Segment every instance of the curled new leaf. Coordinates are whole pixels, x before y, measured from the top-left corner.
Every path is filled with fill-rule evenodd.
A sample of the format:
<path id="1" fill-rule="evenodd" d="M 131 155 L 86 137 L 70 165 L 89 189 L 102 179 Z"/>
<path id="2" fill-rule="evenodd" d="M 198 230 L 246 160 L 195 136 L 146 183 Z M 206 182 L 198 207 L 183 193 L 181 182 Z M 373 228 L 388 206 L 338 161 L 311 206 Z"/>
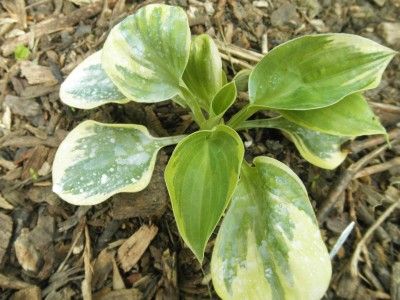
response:
<path id="1" fill-rule="evenodd" d="M 236 300 L 249 299 L 301 299 L 316 300 L 322 298 L 329 284 L 331 273 L 331 265 L 329 255 L 321 237 L 316 219 L 311 206 L 304 186 L 296 175 L 285 165 L 273 159 L 265 157 L 257 157 L 254 161 L 254 168 L 244 163 L 240 180 L 218 234 L 212 257 L 211 268 L 212 279 L 216 291 L 222 299 Z"/>
<path id="2" fill-rule="evenodd" d="M 243 129 L 248 128 L 274 128 L 279 129 L 285 133 L 291 140 L 304 158 L 311 163 L 321 168 L 329 169 L 333 169 L 340 165 L 347 156 L 347 151 L 341 149 L 341 145 L 346 141 L 349 140 L 349 137 L 341 136 L 336 136 L 305 128 L 281 117 L 275 118 L 246 121 L 239 127 Z"/>
<path id="3" fill-rule="evenodd" d="M 216 116 L 222 116 L 234 102 L 236 99 L 237 94 L 236 85 L 234 81 L 233 81 L 229 83 L 228 83 L 221 88 L 212 100 L 211 107 L 212 114 Z"/>
<path id="4" fill-rule="evenodd" d="M 389 62 L 395 54 L 394 51 L 365 38 L 359 36 L 347 34 L 321 34 L 300 37 L 278 46 L 268 53 L 257 65 L 253 70 L 249 79 L 249 97 L 252 104 L 272 109 L 291 110 L 303 110 L 320 108 L 334 104 L 349 94 L 377 87 L 380 81 L 383 72 Z"/>
<path id="5" fill-rule="evenodd" d="M 223 85 L 224 75 L 222 68 L 222 62 L 217 47 L 211 37 L 205 34 L 193 37 L 192 41 L 190 55 L 183 77 L 184 82 L 197 99 L 202 107 L 207 110 L 209 109 L 213 98 L 221 88 Z"/>
<path id="6" fill-rule="evenodd" d="M 186 14 L 181 8 L 160 4 L 152 4 L 139 9 L 135 14 L 128 17 L 112 29 L 104 45 L 102 57 L 102 65 L 107 74 L 125 96 L 138 102 L 158 102 L 172 98 L 179 93 L 179 85 L 189 57 L 190 45 L 190 32 Z"/>
<path id="7" fill-rule="evenodd" d="M 129 101 L 118 89 L 104 71 L 101 65 L 101 50 L 88 57 L 75 68 L 64 81 L 60 88 L 60 99 L 66 104 L 73 107 L 84 109 L 89 109 L 108 103 L 125 103 Z"/>
<path id="8" fill-rule="evenodd" d="M 149 183 L 153 171 L 157 153 L 160 148 L 178 141 L 181 137 L 169 138 L 155 138 L 150 135 L 145 127 L 140 125 L 118 125 L 104 124 L 92 121 L 85 121 L 72 130 L 58 148 L 53 165 L 53 191 L 59 195 L 63 200 L 76 205 L 91 205 L 99 203 L 120 192 L 135 192 L 144 189 Z"/>
<path id="9" fill-rule="evenodd" d="M 173 212 L 182 238 L 194 253 L 199 261 L 203 261 L 204 251 L 208 240 L 228 204 L 237 183 L 244 152 L 243 143 L 235 131 L 224 125 L 220 125 L 211 130 L 203 130 L 192 134 L 180 142 L 175 149 L 165 170 L 165 180 L 171 200 Z"/>
<path id="10" fill-rule="evenodd" d="M 319 109 L 303 111 L 290 111 L 288 110 L 280 111 L 283 116 L 291 121 L 308 128 L 314 130 L 334 135 L 347 136 L 357 136 L 375 134 L 383 134 L 387 132 L 381 124 L 370 108 L 367 102 L 361 94 L 356 93 L 345 97 L 344 99 L 333 105 Z"/>
<path id="11" fill-rule="evenodd" d="M 248 90 L 248 85 L 249 77 L 251 73 L 252 70 L 250 69 L 242 69 L 235 75 L 234 79 L 238 92 L 247 92 Z"/>

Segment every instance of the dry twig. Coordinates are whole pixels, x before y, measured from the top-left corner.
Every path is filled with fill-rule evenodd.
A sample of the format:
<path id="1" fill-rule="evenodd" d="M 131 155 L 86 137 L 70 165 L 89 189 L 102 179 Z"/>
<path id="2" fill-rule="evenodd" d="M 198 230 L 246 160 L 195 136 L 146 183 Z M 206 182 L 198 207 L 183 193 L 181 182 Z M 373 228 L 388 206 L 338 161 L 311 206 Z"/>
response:
<path id="1" fill-rule="evenodd" d="M 397 157 L 393 159 L 386 162 L 374 165 L 363 169 L 355 174 L 354 179 L 356 179 L 362 177 L 367 176 L 385 171 L 391 168 L 398 166 L 400 166 L 400 157 Z"/>
<path id="2" fill-rule="evenodd" d="M 66 256 L 62 262 L 59 266 L 56 272 L 57 273 L 65 270 L 64 269 L 64 268 L 69 258 L 72 254 L 74 248 L 80 238 L 83 230 L 80 230 L 79 231 L 75 239 L 72 243 L 68 252 Z M 83 229 L 83 227 L 81 228 Z"/>
<path id="3" fill-rule="evenodd" d="M 232 56 L 245 60 L 249 62 L 257 63 L 258 62 L 263 58 L 263 55 L 253 51 L 245 49 L 242 48 L 231 44 L 226 44 L 216 39 L 216 43 L 219 51 L 228 54 L 228 53 Z"/>
<path id="4" fill-rule="evenodd" d="M 350 165 L 338 180 L 334 187 L 331 190 L 328 196 L 322 204 L 318 212 L 318 219 L 320 223 L 323 223 L 327 216 L 329 212 L 335 203 L 338 198 L 344 191 L 353 178 L 355 174 L 363 168 L 366 164 L 379 155 L 384 152 L 385 152 L 389 145 L 385 144 L 366 155 L 356 162 Z"/>
<path id="5" fill-rule="evenodd" d="M 23 281 L 19 280 L 15 278 L 9 277 L 0 273 L 0 287 L 6 289 L 22 289 L 32 287 L 32 285 Z"/>
<path id="6" fill-rule="evenodd" d="M 82 296 L 84 300 L 91 300 L 92 298 L 91 285 L 92 287 L 92 276 L 93 276 L 91 264 L 92 256 L 91 245 L 89 231 L 87 225 L 85 225 L 85 247 L 83 255 L 84 265 L 85 277 L 83 281 L 81 286 L 82 292 Z"/>
<path id="7" fill-rule="evenodd" d="M 367 231 L 363 237 L 359 242 L 357 245 L 352 257 L 350 265 L 350 269 L 352 276 L 357 276 L 358 274 L 358 262 L 360 254 L 362 250 L 366 245 L 369 239 L 377 228 L 385 221 L 396 208 L 400 206 L 400 199 L 399 199 L 387 208 L 385 211 L 375 222 Z"/>
<path id="8" fill-rule="evenodd" d="M 229 62 L 234 65 L 238 66 L 245 69 L 251 69 L 252 67 L 251 65 L 246 62 L 242 60 L 231 57 L 229 55 L 222 53 L 220 53 L 220 54 L 222 58 L 223 59 Z"/>
<path id="9" fill-rule="evenodd" d="M 148 225 L 143 225 L 128 239 L 121 246 L 118 250 L 118 260 L 122 269 L 126 272 L 130 270 L 140 259 L 146 250 L 150 243 L 156 235 L 159 229 L 154 225 L 146 226 Z"/>
<path id="10" fill-rule="evenodd" d="M 386 137 L 383 135 L 379 135 L 377 136 L 373 136 L 367 139 L 359 141 L 355 141 L 350 145 L 350 149 L 351 153 L 355 154 L 361 151 L 372 147 L 377 146 L 387 141 Z M 388 132 L 388 137 L 389 141 L 399 140 L 400 136 L 400 128 L 394 128 Z"/>
<path id="11" fill-rule="evenodd" d="M 400 108 L 399 106 L 383 103 L 376 102 L 370 101 L 368 101 L 369 105 L 373 108 L 390 113 L 399 114 L 400 114 Z"/>
<path id="12" fill-rule="evenodd" d="M 100 1 L 83 7 L 75 11 L 74 13 L 67 16 L 59 16 L 45 20 L 31 27 L 31 29 L 29 32 L 9 40 L 6 40 L 0 48 L 4 56 L 7 56 L 13 53 L 15 49 L 18 45 L 22 44 L 27 45 L 32 38 L 38 38 L 42 36 L 57 32 L 74 25 L 84 20 L 92 17 L 96 15 L 101 12 L 102 8 L 102 1 Z"/>

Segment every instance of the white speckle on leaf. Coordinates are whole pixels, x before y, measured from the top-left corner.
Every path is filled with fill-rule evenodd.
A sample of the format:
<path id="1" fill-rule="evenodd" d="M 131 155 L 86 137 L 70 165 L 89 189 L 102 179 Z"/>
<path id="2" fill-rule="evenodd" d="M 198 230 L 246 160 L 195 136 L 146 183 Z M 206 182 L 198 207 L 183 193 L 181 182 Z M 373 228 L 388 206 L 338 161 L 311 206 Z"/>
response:
<path id="1" fill-rule="evenodd" d="M 114 138 L 110 138 L 110 142 L 114 144 L 115 143 L 115 139 Z"/>
<path id="2" fill-rule="evenodd" d="M 272 269 L 270 268 L 266 268 L 268 269 L 265 269 L 264 273 L 265 277 L 270 278 L 272 277 L 273 273 L 272 274 Z"/>
<path id="3" fill-rule="evenodd" d="M 94 158 L 96 155 L 96 150 L 97 149 L 93 148 L 90 153 L 89 156 L 90 158 Z"/>
<path id="4" fill-rule="evenodd" d="M 108 180 L 109 179 L 107 175 L 105 174 L 104 173 L 101 177 L 100 182 L 101 184 L 105 184 Z"/>
<path id="5" fill-rule="evenodd" d="M 285 232 L 280 223 L 276 223 L 274 226 L 276 230 L 281 231 L 279 232 L 284 233 Z"/>
<path id="6" fill-rule="evenodd" d="M 140 165 L 145 163 L 149 160 L 150 156 L 148 153 L 144 152 L 140 153 L 138 153 L 127 157 L 125 158 L 117 158 L 116 161 L 118 164 L 122 165 L 126 164 L 131 165 Z"/>

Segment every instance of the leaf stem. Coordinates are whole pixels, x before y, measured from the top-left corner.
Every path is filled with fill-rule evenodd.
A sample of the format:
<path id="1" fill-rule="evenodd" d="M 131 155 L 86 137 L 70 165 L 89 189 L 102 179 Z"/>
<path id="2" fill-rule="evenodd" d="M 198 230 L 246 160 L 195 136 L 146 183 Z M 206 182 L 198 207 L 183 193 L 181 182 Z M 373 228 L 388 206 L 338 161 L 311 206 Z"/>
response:
<path id="1" fill-rule="evenodd" d="M 259 108 L 261 107 L 253 106 L 252 104 L 248 104 L 245 106 L 238 112 L 228 121 L 227 125 L 236 130 L 239 125 L 245 121 L 250 117 L 256 112 L 261 109 Z"/>
<path id="2" fill-rule="evenodd" d="M 188 136 L 189 135 L 179 135 L 175 136 L 171 136 L 158 138 L 158 140 L 162 142 L 163 147 L 166 146 L 174 145 L 179 143 L 182 139 Z"/>
<path id="3" fill-rule="evenodd" d="M 266 119 L 260 119 L 244 121 L 235 127 L 235 130 L 239 130 L 255 128 L 275 128 L 277 124 L 282 117 L 280 116 L 278 117 L 277 117 Z"/>
<path id="4" fill-rule="evenodd" d="M 187 103 L 192 112 L 194 120 L 201 127 L 199 128 L 203 128 L 204 124 L 205 124 L 206 120 L 199 104 L 193 95 L 183 82 L 182 84 L 181 82 L 180 88 L 181 96 Z"/>

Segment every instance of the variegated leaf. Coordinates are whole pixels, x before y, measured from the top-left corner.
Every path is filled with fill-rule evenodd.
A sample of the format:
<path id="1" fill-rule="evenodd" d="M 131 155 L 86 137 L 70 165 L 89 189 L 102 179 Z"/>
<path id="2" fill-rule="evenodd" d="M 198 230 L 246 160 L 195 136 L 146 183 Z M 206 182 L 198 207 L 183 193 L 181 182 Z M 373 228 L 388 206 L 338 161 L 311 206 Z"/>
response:
<path id="1" fill-rule="evenodd" d="M 212 256 L 211 269 L 213 284 L 219 296 L 223 299 L 235 300 L 250 299 L 301 299 L 314 300 L 321 299 L 328 287 L 331 275 L 331 265 L 329 255 L 321 237 L 316 219 L 311 206 L 304 186 L 294 172 L 285 165 L 271 158 L 265 157 L 256 157 L 253 168 L 245 163 L 243 166 L 240 180 L 218 234 Z"/>
<path id="2" fill-rule="evenodd" d="M 311 163 L 321 168 L 329 169 L 333 169 L 340 165 L 347 156 L 347 151 L 341 149 L 341 145 L 351 138 L 347 137 L 341 136 L 336 136 L 316 131 L 303 127 L 281 117 L 276 118 L 246 121 L 240 127 L 240 129 L 251 128 L 274 128 L 282 130 L 291 140 L 304 158 Z"/>
<path id="3" fill-rule="evenodd" d="M 173 211 L 179 232 L 184 241 L 194 253 L 199 261 L 202 262 L 207 242 L 227 206 L 238 181 L 240 168 L 242 162 L 244 151 L 243 143 L 237 133 L 232 129 L 224 125 L 217 125 L 214 129 L 195 132 L 180 142 L 175 149 L 165 170 L 165 180 L 171 200 Z"/>
<path id="4" fill-rule="evenodd" d="M 193 38 L 191 46 L 190 57 L 183 76 L 183 80 L 189 89 L 198 100 L 200 104 L 205 110 L 209 110 L 212 100 L 223 85 L 224 75 L 222 68 L 222 62 L 217 47 L 211 37 L 206 34 L 202 34 Z"/>
<path id="5" fill-rule="evenodd" d="M 304 36 L 290 41 L 275 48 L 266 55 L 254 68 L 249 79 L 249 97 L 252 104 L 272 109 L 291 110 L 303 110 L 321 108 L 334 104 L 349 94 L 377 87 L 381 79 L 382 73 L 396 52 L 365 38 L 350 34 L 336 33 Z"/>
<path id="6" fill-rule="evenodd" d="M 376 134 L 385 134 L 386 132 L 385 128 L 381 125 L 378 118 L 374 115 L 367 102 L 361 94 L 357 93 L 347 96 L 334 105 L 318 109 L 302 111 L 295 111 L 285 110 L 280 112 L 285 118 L 302 126 L 314 130 L 334 135 L 347 136 L 356 136 Z"/>
<path id="7" fill-rule="evenodd" d="M 138 102 L 157 102 L 173 98 L 179 93 L 179 85 L 189 57 L 190 45 L 190 32 L 186 14 L 182 8 L 161 4 L 152 4 L 139 9 L 135 14 L 128 17 L 112 29 L 104 45 L 102 57 L 102 65 L 109 77 L 125 96 Z"/>
<path id="8" fill-rule="evenodd" d="M 59 195 L 63 200 L 76 205 L 91 205 L 99 203 L 120 192 L 135 192 L 144 189 L 149 183 L 153 170 L 157 153 L 161 147 L 178 142 L 182 137 L 160 138 L 155 138 L 150 135 L 145 127 L 140 125 L 110 124 L 104 124 L 92 121 L 85 121 L 72 130 L 58 148 L 53 165 L 53 191 Z"/>
<path id="9" fill-rule="evenodd" d="M 106 74 L 101 65 L 101 50 L 88 57 L 77 66 L 69 75 L 62 84 L 60 88 L 60 98 L 62 102 L 72 107 L 84 109 L 89 109 L 108 103 L 125 103 L 129 101 L 117 88 Z"/>
<path id="10" fill-rule="evenodd" d="M 218 92 L 212 100 L 211 107 L 211 111 L 213 115 L 218 116 L 222 116 L 234 102 L 236 99 L 237 94 L 236 85 L 234 81 L 231 82 L 226 84 L 218 91 Z"/>

